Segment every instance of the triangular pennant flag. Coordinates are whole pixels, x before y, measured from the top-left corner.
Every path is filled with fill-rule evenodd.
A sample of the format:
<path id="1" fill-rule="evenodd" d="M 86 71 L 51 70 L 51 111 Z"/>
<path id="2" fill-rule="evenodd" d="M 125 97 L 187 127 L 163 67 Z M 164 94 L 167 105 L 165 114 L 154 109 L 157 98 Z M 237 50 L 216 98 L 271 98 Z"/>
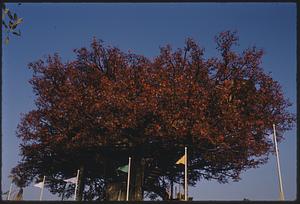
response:
<path id="1" fill-rule="evenodd" d="M 186 156 L 186 155 L 182 156 L 176 163 L 177 164 L 185 164 Z"/>
<path id="2" fill-rule="evenodd" d="M 122 166 L 117 169 L 118 170 L 123 172 L 128 173 L 128 165 L 124 165 L 126 166 Z"/>
<path id="3" fill-rule="evenodd" d="M 39 183 L 34 184 L 35 187 L 43 188 L 43 182 L 39 182 Z"/>
<path id="4" fill-rule="evenodd" d="M 73 177 L 71 178 L 63 180 L 68 183 L 71 183 L 76 184 L 77 182 L 77 177 Z"/>

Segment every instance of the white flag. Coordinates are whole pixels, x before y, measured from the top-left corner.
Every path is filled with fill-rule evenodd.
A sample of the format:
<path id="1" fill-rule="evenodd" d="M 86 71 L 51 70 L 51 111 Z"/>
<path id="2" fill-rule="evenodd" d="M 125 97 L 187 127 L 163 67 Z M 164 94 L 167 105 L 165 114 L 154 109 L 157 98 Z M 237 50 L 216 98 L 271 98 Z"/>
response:
<path id="1" fill-rule="evenodd" d="M 65 182 L 70 183 L 76 184 L 77 182 L 77 177 L 72 177 L 74 178 L 71 178 L 64 180 Z"/>
<path id="2" fill-rule="evenodd" d="M 43 188 L 43 182 L 39 182 L 39 183 L 34 184 L 35 187 Z"/>

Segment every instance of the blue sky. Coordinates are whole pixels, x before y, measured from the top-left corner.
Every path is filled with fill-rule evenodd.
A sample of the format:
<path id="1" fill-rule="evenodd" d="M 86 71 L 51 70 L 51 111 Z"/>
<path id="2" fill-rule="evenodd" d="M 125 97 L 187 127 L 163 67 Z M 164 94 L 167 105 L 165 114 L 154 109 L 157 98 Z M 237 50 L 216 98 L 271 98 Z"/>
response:
<path id="1" fill-rule="evenodd" d="M 201 46 L 205 47 L 207 58 L 216 54 L 214 36 L 218 33 L 225 30 L 237 30 L 240 40 L 238 50 L 240 51 L 254 45 L 265 50 L 262 66 L 266 72 L 271 72 L 271 76 L 281 84 L 285 95 L 293 104 L 289 111 L 296 113 L 296 3 L 145 3 L 141 4 L 133 3 L 64 4 L 38 3 L 34 4 L 24 3 L 22 5 L 12 4 L 7 4 L 8 8 L 12 9 L 25 19 L 20 27 L 22 34 L 21 38 L 13 37 L 7 46 L 3 44 L 2 77 L 2 191 L 9 190 L 10 181 L 8 177 L 11 168 L 15 166 L 20 158 L 18 150 L 19 141 L 16 137 L 15 132 L 21 113 L 26 113 L 34 108 L 32 88 L 28 82 L 32 75 L 31 71 L 27 68 L 27 64 L 55 52 L 59 53 L 64 61 L 74 59 L 73 48 L 88 47 L 93 37 L 104 40 L 105 44 L 116 46 L 125 51 L 131 50 L 136 53 L 151 57 L 153 57 L 159 53 L 159 47 L 170 43 L 174 48 L 182 47 L 186 38 L 191 37 L 198 41 Z M 271 155 L 269 163 L 257 169 L 252 169 L 242 174 L 242 180 L 238 182 L 231 182 L 227 184 L 220 184 L 214 181 L 199 181 L 196 187 L 190 187 L 189 194 L 196 200 L 241 200 L 245 198 L 252 200 L 278 200 L 279 196 L 276 169 L 275 156 Z M 290 131 L 285 133 L 286 140 L 279 144 L 281 166 L 284 189 L 286 200 L 296 200 L 296 126 Z M 24 200 L 37 200 L 39 196 L 39 188 L 27 187 L 24 191 Z M 58 199 L 45 190 L 44 199 L 53 200 Z"/>

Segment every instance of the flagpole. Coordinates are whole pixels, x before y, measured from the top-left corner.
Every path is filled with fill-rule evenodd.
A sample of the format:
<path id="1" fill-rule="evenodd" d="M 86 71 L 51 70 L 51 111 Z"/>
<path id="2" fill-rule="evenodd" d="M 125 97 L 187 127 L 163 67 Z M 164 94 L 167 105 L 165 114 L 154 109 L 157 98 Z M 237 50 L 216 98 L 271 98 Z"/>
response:
<path id="1" fill-rule="evenodd" d="M 77 194 L 78 182 L 80 170 L 77 170 L 77 174 L 75 187 L 74 200 L 76 201 Z"/>
<path id="2" fill-rule="evenodd" d="M 188 199 L 188 192 L 187 177 L 187 155 L 188 157 L 187 152 L 187 147 L 185 147 L 185 156 L 186 154 L 185 159 L 185 201 L 189 200 Z"/>
<path id="3" fill-rule="evenodd" d="M 280 200 L 284 201 L 282 200 L 284 200 L 284 195 L 282 181 L 281 173 L 280 168 L 279 154 L 278 149 L 276 135 L 275 124 L 273 124 L 273 139 L 276 153 L 277 165 L 277 173 L 279 178 L 279 182 Z"/>
<path id="4" fill-rule="evenodd" d="M 9 191 L 8 195 L 7 200 L 10 200 L 11 193 L 12 187 L 12 182 L 11 182 Z"/>
<path id="5" fill-rule="evenodd" d="M 130 184 L 129 186 L 130 182 L 130 176 L 131 162 L 131 157 L 129 157 L 128 169 L 128 173 L 127 186 L 126 201 L 130 200 L 129 199 L 129 188 Z"/>
<path id="6" fill-rule="evenodd" d="M 45 175 L 43 178 L 43 183 L 41 189 L 40 198 L 40 202 L 42 200 L 44 187 L 45 181 Z"/>
<path id="7" fill-rule="evenodd" d="M 121 190 L 119 190 L 118 195 L 118 199 L 116 200 L 120 201 L 121 194 Z"/>

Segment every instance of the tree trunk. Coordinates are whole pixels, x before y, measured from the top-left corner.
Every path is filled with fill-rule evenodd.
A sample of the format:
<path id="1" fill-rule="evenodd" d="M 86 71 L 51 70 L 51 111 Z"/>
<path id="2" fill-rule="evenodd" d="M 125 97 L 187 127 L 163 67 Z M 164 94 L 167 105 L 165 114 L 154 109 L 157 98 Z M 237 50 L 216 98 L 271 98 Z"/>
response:
<path id="1" fill-rule="evenodd" d="M 84 185 L 85 187 L 84 182 L 84 167 L 83 164 L 80 168 L 80 170 L 78 182 L 77 196 L 76 200 L 78 201 L 82 201 L 83 197 Z"/>
<path id="2" fill-rule="evenodd" d="M 129 200 L 134 201 L 142 201 L 143 199 L 143 194 L 144 168 L 144 159 L 137 157 L 133 157 L 132 160 L 131 174 L 130 183 L 130 189 Z"/>
<path id="3" fill-rule="evenodd" d="M 126 199 L 126 182 L 112 182 L 107 184 L 106 195 L 106 200 L 111 201 L 125 201 Z"/>

